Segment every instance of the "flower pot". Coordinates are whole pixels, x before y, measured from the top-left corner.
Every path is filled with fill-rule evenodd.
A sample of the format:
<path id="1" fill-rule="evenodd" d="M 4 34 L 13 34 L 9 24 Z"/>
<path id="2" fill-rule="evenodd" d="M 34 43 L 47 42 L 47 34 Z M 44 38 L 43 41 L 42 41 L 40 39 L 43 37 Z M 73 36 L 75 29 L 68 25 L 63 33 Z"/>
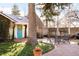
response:
<path id="1" fill-rule="evenodd" d="M 34 56 L 41 56 L 42 55 L 42 51 L 41 48 L 35 48 L 33 51 Z"/>

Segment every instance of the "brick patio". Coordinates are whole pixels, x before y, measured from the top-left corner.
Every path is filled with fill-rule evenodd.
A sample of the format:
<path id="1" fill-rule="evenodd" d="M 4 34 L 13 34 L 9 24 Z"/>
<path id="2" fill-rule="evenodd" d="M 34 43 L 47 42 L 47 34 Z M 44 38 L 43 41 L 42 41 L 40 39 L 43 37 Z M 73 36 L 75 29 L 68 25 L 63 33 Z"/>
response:
<path id="1" fill-rule="evenodd" d="M 61 44 L 63 45 L 58 45 L 55 49 L 43 55 L 44 56 L 79 56 L 79 45 L 71 44 Z"/>
<path id="2" fill-rule="evenodd" d="M 16 39 L 13 41 L 18 42 L 25 42 L 23 43 L 27 42 L 27 39 L 25 38 L 21 38 L 23 39 Z"/>

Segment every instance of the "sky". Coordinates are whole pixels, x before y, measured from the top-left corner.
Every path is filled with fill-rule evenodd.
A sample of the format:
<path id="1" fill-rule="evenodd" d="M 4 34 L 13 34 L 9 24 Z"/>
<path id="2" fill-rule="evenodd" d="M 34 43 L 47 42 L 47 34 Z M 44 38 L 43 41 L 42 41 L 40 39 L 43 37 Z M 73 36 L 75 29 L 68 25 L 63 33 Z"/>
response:
<path id="1" fill-rule="evenodd" d="M 47 0 L 1 0 L 0 3 L 40 3 L 38 2 L 43 3 L 49 3 L 47 2 L 52 3 L 70 3 L 68 2 L 73 3 L 79 3 L 79 0 L 49 0 L 51 1 Z"/>
<path id="2" fill-rule="evenodd" d="M 4 13 L 11 14 L 11 11 L 14 4 L 16 4 L 18 7 L 22 16 L 29 14 L 28 13 L 28 4 L 26 3 L 0 3 L 0 11 L 1 9 Z"/>
<path id="3" fill-rule="evenodd" d="M 11 10 L 14 4 L 16 4 L 18 7 L 20 11 L 22 17 L 23 16 L 28 14 L 28 3 L 0 3 L 0 12 L 2 10 L 4 13 L 11 14 Z M 72 8 L 75 9 L 79 10 L 79 4 L 78 3 L 74 3 L 76 4 L 73 4 Z M 41 15 L 39 10 L 36 9 L 36 12 L 39 17 Z"/>
<path id="4" fill-rule="evenodd" d="M 28 14 L 28 3 L 0 3 L 0 11 L 3 11 L 4 13 L 11 14 L 11 11 L 14 4 L 16 4 L 18 7 L 20 11 L 21 16 L 29 15 Z M 40 10 L 39 12 L 36 8 L 36 12 L 39 16 L 40 14 Z"/>

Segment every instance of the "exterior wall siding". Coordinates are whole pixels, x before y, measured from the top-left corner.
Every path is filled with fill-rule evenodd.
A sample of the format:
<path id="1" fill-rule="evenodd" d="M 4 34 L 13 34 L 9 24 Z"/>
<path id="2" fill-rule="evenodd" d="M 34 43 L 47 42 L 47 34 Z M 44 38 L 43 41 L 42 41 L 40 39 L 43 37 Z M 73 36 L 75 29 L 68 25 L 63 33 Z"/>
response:
<path id="1" fill-rule="evenodd" d="M 78 33 L 79 33 L 79 27 L 76 28 L 76 27 L 72 28 L 70 30 L 70 35 L 72 35 Z M 68 28 L 59 28 L 60 36 L 62 31 L 64 34 L 68 34 Z M 51 28 L 50 33 L 53 37 L 54 36 L 56 35 L 56 30 L 58 29 L 54 28 Z M 45 32 L 47 32 L 46 30 Z"/>

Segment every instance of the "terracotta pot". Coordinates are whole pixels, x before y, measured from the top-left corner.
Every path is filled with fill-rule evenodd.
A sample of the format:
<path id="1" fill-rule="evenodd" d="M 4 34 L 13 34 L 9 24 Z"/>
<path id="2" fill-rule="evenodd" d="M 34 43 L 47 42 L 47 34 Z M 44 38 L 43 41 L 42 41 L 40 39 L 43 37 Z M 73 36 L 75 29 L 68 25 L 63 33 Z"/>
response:
<path id="1" fill-rule="evenodd" d="M 42 55 L 42 51 L 41 48 L 35 48 L 33 51 L 34 56 L 41 56 Z"/>

